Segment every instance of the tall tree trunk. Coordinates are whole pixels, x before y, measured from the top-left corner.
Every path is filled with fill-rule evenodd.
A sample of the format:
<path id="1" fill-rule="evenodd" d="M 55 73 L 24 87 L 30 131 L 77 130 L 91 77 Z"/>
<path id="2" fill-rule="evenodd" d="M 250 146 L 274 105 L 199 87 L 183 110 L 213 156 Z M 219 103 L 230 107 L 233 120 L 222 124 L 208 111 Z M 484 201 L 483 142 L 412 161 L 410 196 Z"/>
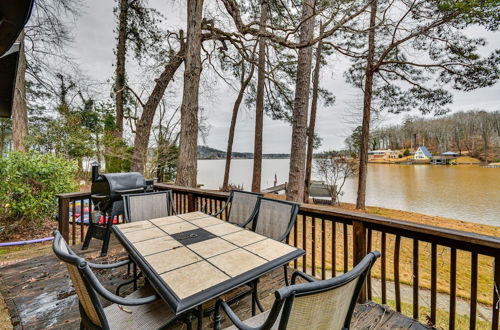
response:
<path id="1" fill-rule="evenodd" d="M 181 47 L 177 54 L 170 59 L 169 63 L 165 66 L 164 70 L 156 81 L 156 84 L 148 99 L 144 105 L 142 115 L 137 123 L 132 160 L 133 160 L 131 168 L 133 171 L 144 172 L 144 168 L 147 160 L 147 153 L 151 129 L 154 117 L 159 104 L 169 83 L 173 78 L 177 70 L 183 62 L 185 54 L 185 46 L 183 42 L 181 42 Z M 182 32 L 180 38 L 182 41 Z"/>
<path id="2" fill-rule="evenodd" d="M 113 133 L 118 138 L 122 138 L 123 134 L 124 99 L 124 92 L 126 76 L 125 70 L 126 52 L 127 27 L 128 5 L 128 0 L 119 0 L 119 17 L 118 40 L 116 52 L 116 59 L 115 82 L 114 90 L 115 94 L 115 105 L 116 107 L 115 112 L 116 116 L 115 120 L 116 126 Z"/>
<path id="3" fill-rule="evenodd" d="M 263 129 L 264 104 L 265 80 L 266 43 L 265 38 L 260 37 L 259 42 L 259 49 L 258 72 L 256 98 L 256 108 L 255 127 L 254 150 L 253 175 L 252 180 L 252 192 L 260 192 L 261 188 L 262 153 Z M 265 31 L 265 24 L 267 23 L 268 9 L 268 0 L 261 0 L 260 17 L 260 31 Z"/>
<path id="4" fill-rule="evenodd" d="M 242 61 L 241 78 L 241 83 L 239 92 L 236 100 L 233 107 L 232 115 L 229 133 L 228 138 L 228 142 L 226 154 L 226 158 L 224 176 L 222 190 L 227 191 L 229 187 L 229 179 L 230 169 L 235 128 L 237 119 L 238 112 L 246 89 L 253 76 L 254 69 L 254 65 L 252 65 L 249 74 L 245 79 L 245 61 Z"/>
<path id="5" fill-rule="evenodd" d="M 181 109 L 181 127 L 179 156 L 176 180 L 177 185 L 192 187 L 196 187 L 197 173 L 197 153 L 198 131 L 198 108 L 199 86 L 201 70 L 201 29 L 203 6 L 203 0 L 187 0 L 187 48 L 185 62 L 184 82 L 183 97 Z"/>
<path id="6" fill-rule="evenodd" d="M 23 31 L 19 37 L 20 43 L 19 59 L 16 78 L 14 96 L 12 114 L 12 138 L 14 151 L 20 151 L 25 152 L 26 148 L 24 143 L 25 138 L 28 134 L 28 119 L 26 97 L 25 75 L 26 67 L 26 60 L 24 42 L 24 33 Z"/>
<path id="7" fill-rule="evenodd" d="M 287 199 L 293 201 L 299 202 L 303 201 L 305 172 L 306 145 L 307 135 L 307 123 L 309 96 L 311 77 L 312 51 L 312 46 L 299 49 L 298 59 L 296 85 L 293 116 L 291 154 L 290 159 L 289 180 L 287 188 Z M 301 28 L 300 39 L 301 42 L 306 42 L 312 40 L 314 29 L 314 8 L 315 0 L 303 0 L 302 9 L 302 19 L 303 23 Z"/>
<path id="8" fill-rule="evenodd" d="M 313 78 L 313 92 L 312 97 L 311 110 L 309 122 L 308 137 L 307 150 L 306 169 L 304 189 L 304 202 L 307 203 L 309 202 L 309 195 L 311 182 L 312 170 L 312 162 L 314 147 L 315 126 L 317 109 L 318 95 L 320 73 L 321 65 L 322 40 L 318 44 L 316 52 L 316 60 L 314 73 Z M 323 34 L 324 29 L 320 22 L 320 35 Z"/>
<path id="9" fill-rule="evenodd" d="M 6 124 L 4 120 L 0 120 L 0 158 L 2 158 L 4 153 L 4 146 L 6 138 Z"/>
<path id="10" fill-rule="evenodd" d="M 368 54 L 365 77 L 363 112 L 363 117 L 361 139 L 359 155 L 358 191 L 357 196 L 356 209 L 365 210 L 366 188 L 367 173 L 368 163 L 368 156 L 369 136 L 370 126 L 371 108 L 373 84 L 373 78 L 374 74 L 373 67 L 375 51 L 375 30 L 377 7 L 377 1 L 373 1 L 370 6 L 371 10 L 370 17 L 370 28 L 368 42 Z"/>

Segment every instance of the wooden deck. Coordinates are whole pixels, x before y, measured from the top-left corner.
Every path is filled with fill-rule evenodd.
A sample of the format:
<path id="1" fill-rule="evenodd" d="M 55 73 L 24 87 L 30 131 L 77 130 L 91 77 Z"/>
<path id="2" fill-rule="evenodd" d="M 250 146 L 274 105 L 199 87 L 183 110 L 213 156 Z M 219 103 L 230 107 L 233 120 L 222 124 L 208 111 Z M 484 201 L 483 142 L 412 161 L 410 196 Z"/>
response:
<path id="1" fill-rule="evenodd" d="M 66 267 L 50 254 L 0 268 L 0 291 L 8 307 L 15 329 L 79 329 L 79 317 L 77 297 L 67 274 Z M 418 322 L 392 310 L 388 307 L 369 302 L 357 306 L 352 322 L 352 329 L 429 329 Z M 99 241 L 94 239 L 88 251 L 81 251 L 79 245 L 74 246 L 75 252 L 95 262 L 112 262 L 125 257 L 125 253 L 115 240 L 112 240 L 109 253 L 107 258 L 97 257 L 100 246 Z M 283 285 L 283 271 L 279 269 L 262 278 L 259 293 L 262 302 L 265 308 L 270 308 L 274 298 L 273 291 Z M 112 272 L 108 271 L 101 271 L 96 274 L 106 287 L 112 290 L 120 283 L 128 279 L 125 266 L 123 268 Z M 234 305 L 235 312 L 243 319 L 250 317 L 250 303 L 248 298 Z M 214 322 L 208 317 L 203 320 L 204 329 L 211 329 Z M 172 327 L 178 329 L 183 328 L 183 323 L 178 323 Z"/>

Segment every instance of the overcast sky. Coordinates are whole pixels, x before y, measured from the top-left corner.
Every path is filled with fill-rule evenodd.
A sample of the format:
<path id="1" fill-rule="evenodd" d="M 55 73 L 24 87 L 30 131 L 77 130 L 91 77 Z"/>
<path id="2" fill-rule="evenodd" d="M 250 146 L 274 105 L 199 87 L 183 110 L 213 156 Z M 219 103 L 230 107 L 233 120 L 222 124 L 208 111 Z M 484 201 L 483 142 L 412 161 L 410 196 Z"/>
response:
<path id="1" fill-rule="evenodd" d="M 77 63 L 82 73 L 89 77 L 98 84 L 104 98 L 109 96 L 110 84 L 113 74 L 115 38 L 114 30 L 116 24 L 113 13 L 114 0 L 86 0 L 82 13 L 78 19 L 74 28 L 75 41 L 70 52 Z M 317 132 L 323 139 L 321 150 L 343 148 L 344 140 L 352 131 L 356 124 L 352 114 L 359 106 L 360 92 L 345 83 L 342 74 L 348 63 L 346 60 L 335 56 L 330 56 L 327 70 L 322 70 L 321 85 L 332 92 L 336 98 L 335 104 L 331 107 L 326 108 L 321 105 L 318 111 Z M 227 137 L 232 108 L 236 93 L 232 88 L 209 73 L 205 73 L 203 79 L 203 92 L 199 104 L 205 108 L 210 129 L 206 145 L 219 149 L 225 150 L 227 143 Z M 454 103 L 449 107 L 454 111 L 474 110 L 478 109 L 499 110 L 500 84 L 491 87 L 467 93 L 454 93 Z M 291 128 L 288 123 L 265 118 L 264 127 L 264 153 L 290 153 Z M 233 151 L 253 151 L 254 117 L 252 110 L 241 107 L 238 120 Z M 185 20 L 185 12 L 184 1 L 160 0 L 153 0 L 149 2 L 168 18 L 165 23 L 170 28 L 180 28 Z M 173 107 L 180 105 L 182 89 L 182 70 L 178 71 L 175 83 L 168 87 L 168 103 Z M 486 33 L 482 31 L 470 31 L 474 34 L 480 34 L 488 40 L 487 52 L 500 47 L 499 33 Z M 145 75 L 137 67 L 132 65 L 133 69 L 129 71 L 129 80 L 136 83 L 134 88 L 140 91 Z M 407 114 L 394 115 L 384 114 L 381 123 L 396 123 L 402 121 Z M 134 60 L 129 58 L 129 64 Z"/>

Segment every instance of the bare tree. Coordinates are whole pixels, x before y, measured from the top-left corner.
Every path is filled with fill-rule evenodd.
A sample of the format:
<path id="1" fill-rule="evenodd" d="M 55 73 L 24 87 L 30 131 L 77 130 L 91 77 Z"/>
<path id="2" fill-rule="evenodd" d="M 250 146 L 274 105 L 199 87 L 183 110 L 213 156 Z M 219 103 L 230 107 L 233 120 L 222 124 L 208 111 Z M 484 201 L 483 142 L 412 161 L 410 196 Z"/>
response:
<path id="1" fill-rule="evenodd" d="M 311 108 L 310 116 L 309 120 L 307 148 L 306 169 L 304 188 L 304 202 L 307 203 L 309 202 L 309 192 L 311 183 L 312 169 L 312 161 L 314 148 L 315 128 L 316 118 L 318 99 L 319 81 L 320 77 L 321 61 L 323 43 L 321 40 L 318 44 L 316 51 L 316 60 L 313 78 L 313 84 Z M 324 34 L 324 26 L 320 23 L 320 34 Z"/>
<path id="2" fill-rule="evenodd" d="M 226 156 L 224 176 L 222 188 L 223 191 L 229 191 L 229 178 L 231 162 L 233 144 L 236 124 L 238 114 L 240 106 L 244 96 L 245 91 L 251 80 L 253 76 L 255 66 L 252 63 L 250 66 L 250 72 L 246 75 L 246 63 L 242 58 L 241 62 L 240 81 L 240 88 L 237 97 L 233 106 L 232 115 L 228 137 L 228 143 L 227 147 Z"/>
<path id="3" fill-rule="evenodd" d="M 373 69 L 375 52 L 375 32 L 377 9 L 377 1 L 373 1 L 370 6 L 370 19 L 368 41 L 368 51 L 365 75 L 364 91 L 362 127 L 360 148 L 359 157 L 359 167 L 358 190 L 356 208 L 361 209 L 365 209 L 366 189 L 367 168 L 368 158 L 368 148 L 370 128 L 371 107 L 373 83 L 373 77 L 375 73 Z"/>
<path id="4" fill-rule="evenodd" d="M 185 64 L 183 99 L 181 109 L 181 120 L 180 153 L 176 181 L 177 185 L 192 187 L 196 187 L 197 173 L 198 111 L 198 106 L 199 86 L 201 70 L 201 46 L 202 36 L 201 32 L 203 8 L 203 0 L 187 0 L 187 40 Z"/>
<path id="5" fill-rule="evenodd" d="M 349 178 L 355 175 L 357 170 L 357 165 L 355 161 L 335 152 L 327 152 L 325 155 L 315 160 L 315 170 L 318 175 L 324 182 L 332 199 L 332 204 L 340 204 L 340 198 L 343 194 L 342 190 L 348 178 Z"/>
<path id="6" fill-rule="evenodd" d="M 147 153 L 151 129 L 156 110 L 169 84 L 172 80 L 177 70 L 184 60 L 186 49 L 183 39 L 183 33 L 181 30 L 179 34 L 180 49 L 172 54 L 169 61 L 165 66 L 148 98 L 145 103 L 140 102 L 140 98 L 137 97 L 142 106 L 142 114 L 136 126 L 134 144 L 134 150 L 132 158 L 132 170 L 136 171 L 143 172 L 147 159 Z"/>
<path id="7" fill-rule="evenodd" d="M 432 113 L 439 115 L 448 112 L 446 105 L 452 102 L 452 94 L 443 88 L 444 83 L 457 90 L 467 91 L 493 85 L 500 78 L 500 70 L 496 64 L 500 55 L 497 51 L 486 57 L 482 57 L 477 53 L 478 47 L 483 44 L 482 40 L 469 38 L 460 30 L 471 24 L 481 25 L 495 30 L 494 18 L 498 10 L 497 5 L 491 2 L 474 3 L 470 6 L 463 6 L 461 2 L 431 2 L 422 0 L 390 2 L 377 1 L 371 2 L 368 28 L 357 27 L 352 38 L 346 38 L 348 47 L 334 46 L 336 50 L 353 58 L 355 63 L 347 72 L 348 81 L 362 89 L 364 94 L 362 140 L 360 151 L 360 164 L 356 208 L 365 209 L 367 166 L 367 154 L 369 145 L 370 117 L 373 110 L 372 98 L 378 99 L 378 107 L 396 113 L 418 109 L 424 113 Z M 361 37 L 368 33 L 368 42 L 355 35 L 361 31 Z M 415 59 L 415 52 L 428 52 L 427 56 L 419 56 Z M 434 78 L 439 83 L 434 86 L 430 83 Z M 377 6 L 381 5 L 380 15 L 377 16 Z M 354 53 L 351 47 L 363 50 Z"/>
<path id="8" fill-rule="evenodd" d="M 20 42 L 19 58 L 15 86 L 12 114 L 12 133 L 13 147 L 14 151 L 19 151 L 26 152 L 25 139 L 28 134 L 28 113 L 26 97 L 26 83 L 25 79 L 26 65 L 26 58 L 24 42 L 24 32 L 22 32 L 19 38 Z"/>
<path id="9" fill-rule="evenodd" d="M 264 105 L 265 72 L 266 54 L 266 40 L 262 35 L 259 39 L 259 48 L 258 71 L 257 83 L 256 104 L 255 130 L 254 147 L 254 154 L 252 178 L 252 192 L 260 192 L 261 186 L 262 153 L 263 127 Z M 268 4 L 267 0 L 261 0 L 260 11 L 260 24 L 259 28 L 261 32 L 265 32 L 265 27 L 267 22 L 268 10 Z"/>
<path id="10" fill-rule="evenodd" d="M 291 148 L 289 178 L 287 189 L 287 200 L 296 201 L 296 202 L 303 201 L 305 172 L 306 145 L 307 131 L 307 121 L 311 75 L 312 53 L 312 46 L 300 48 L 298 58 L 294 108 L 292 130 L 292 143 Z M 314 12 L 315 0 L 303 0 L 302 7 L 302 22 L 300 37 L 301 42 L 307 43 L 312 39 L 314 31 Z"/>
<path id="11" fill-rule="evenodd" d="M 127 100 L 126 77 L 126 64 L 127 50 L 130 49 L 134 51 L 136 59 L 140 61 L 146 56 L 155 57 L 161 57 L 163 53 L 161 46 L 164 36 L 158 24 L 163 17 L 157 10 L 147 7 L 147 0 L 119 0 L 116 8 L 118 23 L 117 36 L 115 77 L 114 86 L 116 113 L 114 134 L 116 138 L 121 139 L 123 135 L 123 122 Z"/>
<path id="12" fill-rule="evenodd" d="M 116 126 L 114 133 L 117 138 L 122 138 L 123 132 L 123 118 L 124 114 L 125 92 L 126 75 L 125 71 L 126 51 L 127 31 L 127 27 L 129 0 L 119 0 L 118 5 L 118 31 L 116 53 L 115 86 L 114 84 L 116 115 Z"/>

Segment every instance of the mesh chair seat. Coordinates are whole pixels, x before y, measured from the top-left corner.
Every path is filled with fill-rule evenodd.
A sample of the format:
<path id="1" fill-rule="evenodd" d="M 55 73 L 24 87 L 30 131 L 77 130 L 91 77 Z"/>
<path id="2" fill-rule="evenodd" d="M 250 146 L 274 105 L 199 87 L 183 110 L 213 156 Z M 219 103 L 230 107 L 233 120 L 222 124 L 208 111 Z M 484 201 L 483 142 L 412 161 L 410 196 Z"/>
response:
<path id="1" fill-rule="evenodd" d="M 157 329 L 161 327 L 170 320 L 172 320 L 175 316 L 168 305 L 166 305 L 161 298 L 150 304 L 135 306 L 122 306 L 121 309 L 119 304 L 113 304 L 103 309 L 111 329 L 131 329 L 135 330 L 142 329 Z M 133 299 L 146 297 L 154 294 L 154 291 L 149 288 L 142 288 L 135 291 L 126 297 Z"/>

